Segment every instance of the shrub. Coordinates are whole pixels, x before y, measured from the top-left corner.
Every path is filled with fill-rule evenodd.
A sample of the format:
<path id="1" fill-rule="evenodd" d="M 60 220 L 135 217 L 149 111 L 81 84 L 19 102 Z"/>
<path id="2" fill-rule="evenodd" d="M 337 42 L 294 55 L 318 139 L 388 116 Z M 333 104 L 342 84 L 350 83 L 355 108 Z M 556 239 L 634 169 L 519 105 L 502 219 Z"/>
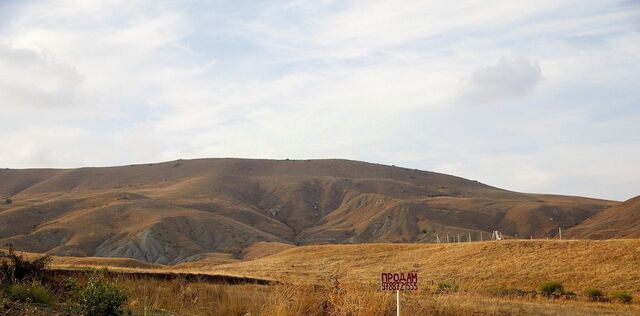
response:
<path id="1" fill-rule="evenodd" d="M 0 257 L 2 257 L 2 261 L 0 265 L 0 275 L 4 276 L 8 281 L 13 282 L 37 279 L 41 278 L 43 272 L 47 267 L 51 261 L 51 256 L 44 256 L 31 261 L 26 259 L 21 255 L 17 255 L 14 250 L 12 245 L 9 245 L 8 252 L 0 251 Z"/>
<path id="2" fill-rule="evenodd" d="M 10 198 L 6 198 L 8 199 L 5 199 L 5 204 L 10 204 L 14 201 Z"/>
<path id="3" fill-rule="evenodd" d="M 80 290 L 79 295 L 80 312 L 85 315 L 98 316 L 124 315 L 127 311 L 124 305 L 128 299 L 128 294 L 117 286 L 114 282 L 107 281 L 102 273 L 94 272 L 89 278 L 85 287 Z"/>
<path id="4" fill-rule="evenodd" d="M 439 282 L 437 286 L 437 292 L 441 293 L 445 293 L 456 292 L 459 290 L 459 287 L 457 283 L 455 282 Z"/>
<path id="5" fill-rule="evenodd" d="M 603 296 L 603 292 L 599 289 L 595 288 L 588 288 L 584 290 L 584 294 L 588 297 L 589 300 L 596 301 L 602 300 L 604 295 Z"/>
<path id="6" fill-rule="evenodd" d="M 8 287 L 8 296 L 15 300 L 26 302 L 45 304 L 50 305 L 53 301 L 53 297 L 47 288 L 36 282 L 29 283 L 15 283 Z"/>
<path id="7" fill-rule="evenodd" d="M 621 301 L 623 303 L 631 303 L 632 301 L 632 297 L 630 294 L 630 293 L 623 291 L 617 291 L 613 293 L 612 292 L 612 297 L 617 300 Z"/>
<path id="8" fill-rule="evenodd" d="M 540 285 L 539 290 L 540 291 L 542 295 L 549 296 L 556 295 L 560 295 L 564 293 L 564 288 L 562 284 L 562 283 L 554 281 L 547 281 Z"/>

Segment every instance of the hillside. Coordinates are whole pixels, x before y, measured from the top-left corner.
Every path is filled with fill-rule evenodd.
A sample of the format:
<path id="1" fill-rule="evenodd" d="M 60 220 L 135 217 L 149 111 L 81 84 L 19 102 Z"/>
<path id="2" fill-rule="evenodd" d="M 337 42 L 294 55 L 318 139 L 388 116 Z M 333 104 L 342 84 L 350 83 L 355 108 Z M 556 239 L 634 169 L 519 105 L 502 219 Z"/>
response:
<path id="1" fill-rule="evenodd" d="M 332 281 L 336 277 L 342 282 L 377 285 L 379 281 L 379 273 L 383 271 L 416 271 L 423 288 L 428 287 L 434 282 L 456 281 L 462 289 L 480 291 L 497 287 L 530 289 L 547 280 L 561 281 L 569 290 L 579 292 L 586 287 L 595 287 L 608 291 L 637 289 L 640 272 L 637 264 L 640 260 L 640 239 L 619 240 L 517 240 L 447 244 L 388 244 L 311 245 L 295 247 L 252 260 L 226 262 L 201 261 L 169 266 L 145 263 L 130 259 L 104 258 L 54 257 L 53 268 L 109 267 L 115 271 L 121 270 L 133 272 L 162 273 L 194 273 L 238 276 L 274 280 L 286 283 L 301 284 L 321 284 Z"/>
<path id="2" fill-rule="evenodd" d="M 470 233 L 473 239 L 488 238 L 494 229 L 510 236 L 554 237 L 558 226 L 572 227 L 617 202 L 575 197 L 517 193 L 496 188 L 478 182 L 439 173 L 347 160 L 302 160 L 199 159 L 105 168 L 0 170 L 0 197 L 13 199 L 13 203 L 0 205 L 0 244 L 12 243 L 20 250 L 74 256 L 125 257 L 153 263 L 173 264 L 209 258 L 229 260 L 242 257 L 246 248 L 258 242 L 270 242 L 276 244 L 298 244 L 374 242 L 432 242 L 439 236 L 459 234 L 467 240 Z"/>
<path id="3" fill-rule="evenodd" d="M 532 289 L 546 280 L 559 280 L 571 291 L 579 292 L 588 287 L 600 288 L 606 291 L 623 290 L 637 290 L 640 277 L 640 269 L 638 269 L 640 240 L 570 240 L 566 241 L 548 240 L 518 240 L 448 244 L 364 244 L 342 245 L 315 245 L 298 247 L 259 259 L 209 267 L 208 269 L 190 269 L 194 271 L 263 278 L 303 284 L 315 284 L 319 282 L 329 282 L 335 276 L 343 282 L 355 281 L 361 284 L 378 285 L 381 271 L 417 271 L 423 288 L 439 282 L 452 281 L 459 283 L 461 289 L 484 290 L 497 287 Z M 188 264 L 184 264 L 180 269 L 190 271 Z"/>
<path id="4" fill-rule="evenodd" d="M 567 236 L 574 238 L 603 239 L 618 238 L 640 238 L 640 196 L 639 196 L 626 201 L 621 204 L 615 205 L 601 212 L 586 220 L 579 225 L 567 231 Z"/>

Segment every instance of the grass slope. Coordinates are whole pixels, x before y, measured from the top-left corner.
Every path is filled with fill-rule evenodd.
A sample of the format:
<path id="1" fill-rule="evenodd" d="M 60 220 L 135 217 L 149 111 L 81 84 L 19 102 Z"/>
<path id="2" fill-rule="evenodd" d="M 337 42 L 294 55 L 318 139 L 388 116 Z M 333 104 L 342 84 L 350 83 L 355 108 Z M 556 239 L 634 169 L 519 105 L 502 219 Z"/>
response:
<path id="1" fill-rule="evenodd" d="M 479 242 L 455 244 L 365 244 L 343 245 L 319 245 L 298 247 L 280 253 L 255 260 L 211 267 L 208 272 L 258 277 L 296 283 L 312 283 L 335 276 L 364 283 L 378 284 L 380 272 L 393 271 L 417 271 L 422 287 L 443 281 L 455 281 L 464 289 L 485 290 L 494 287 L 510 287 L 533 290 L 538 284 L 548 280 L 556 280 L 564 283 L 566 288 L 579 293 L 588 286 L 610 291 L 617 290 L 640 291 L 640 265 L 640 240 L 613 240 L 601 241 L 573 240 L 569 241 L 515 240 L 495 242 Z"/>
<path id="2" fill-rule="evenodd" d="M 623 203 L 611 207 L 599 213 L 588 219 L 579 225 L 567 231 L 567 236 L 575 238 L 603 239 L 616 238 L 640 238 L 640 195 Z"/>

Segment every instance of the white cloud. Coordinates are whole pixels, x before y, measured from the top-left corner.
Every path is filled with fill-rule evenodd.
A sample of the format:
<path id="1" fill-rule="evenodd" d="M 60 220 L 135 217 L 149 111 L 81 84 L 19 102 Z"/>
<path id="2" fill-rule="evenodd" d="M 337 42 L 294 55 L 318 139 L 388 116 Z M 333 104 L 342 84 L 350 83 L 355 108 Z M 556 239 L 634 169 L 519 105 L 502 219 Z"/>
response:
<path id="1" fill-rule="evenodd" d="M 523 58 L 510 58 L 502 57 L 495 64 L 478 68 L 471 74 L 471 85 L 470 90 L 467 95 L 468 98 L 467 102 L 472 102 L 477 101 L 484 102 L 506 98 L 523 96 L 532 92 L 535 88 L 542 76 L 541 68 L 538 62 L 527 60 Z"/>
<path id="2" fill-rule="evenodd" d="M 57 62 L 44 53 L 26 49 L 16 49 L 0 45 L 0 91 L 0 98 L 6 102 L 12 102 L 11 106 L 20 107 L 26 106 L 35 107 L 65 107 L 75 105 L 76 92 L 82 81 L 81 75 L 70 65 Z"/>

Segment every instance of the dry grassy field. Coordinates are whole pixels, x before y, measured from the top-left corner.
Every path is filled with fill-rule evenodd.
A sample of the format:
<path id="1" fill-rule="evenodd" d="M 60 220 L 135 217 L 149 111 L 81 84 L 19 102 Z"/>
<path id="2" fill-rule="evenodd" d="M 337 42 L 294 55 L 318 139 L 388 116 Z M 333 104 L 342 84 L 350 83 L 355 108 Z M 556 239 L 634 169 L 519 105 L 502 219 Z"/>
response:
<path id="1" fill-rule="evenodd" d="M 187 282 L 179 280 L 165 281 L 141 278 L 124 278 L 119 282 L 132 291 L 130 307 L 137 314 L 222 315 L 395 315 L 395 293 L 377 291 L 377 288 L 351 284 L 311 286 L 289 284 L 269 286 L 249 285 L 231 285 Z M 401 297 L 402 315 L 637 315 L 640 311 L 639 304 L 601 303 L 588 302 L 585 298 L 577 298 L 573 300 L 558 300 L 539 297 L 535 298 L 525 297 L 494 296 L 490 294 L 462 291 L 454 293 L 439 293 L 426 289 L 413 293 L 403 293 Z"/>
<path id="2" fill-rule="evenodd" d="M 381 271 L 417 271 L 422 285 L 452 280 L 457 281 L 462 289 L 479 290 L 495 287 L 512 287 L 530 289 L 547 280 L 559 280 L 571 291 L 578 292 L 587 287 L 596 287 L 608 290 L 640 290 L 640 240 L 613 240 L 599 241 L 577 240 L 561 241 L 529 240 L 496 241 L 449 244 L 381 244 L 321 245 L 297 247 L 280 253 L 255 260 L 209 267 L 206 272 L 268 278 L 290 283 L 314 283 L 324 278 L 336 276 L 347 281 L 356 281 L 368 284 L 377 284 Z M 180 267 L 188 270 L 188 263 Z"/>
<path id="3" fill-rule="evenodd" d="M 254 315 L 391 315 L 395 313 L 395 293 L 378 291 L 380 272 L 417 271 L 419 276 L 419 291 L 402 293 L 402 315 L 640 315 L 640 240 L 578 241 L 517 240 L 450 244 L 369 244 L 304 246 L 291 248 L 272 244 L 256 245 L 253 250 L 256 259 L 227 263 L 206 258 L 202 261 L 173 266 L 151 265 L 128 259 L 54 257 L 53 269 L 85 269 L 89 267 L 109 267 L 117 284 L 131 293 L 127 305 L 136 315 Z M 271 285 L 220 283 L 211 279 L 182 276 L 199 274 L 244 276 L 278 281 Z M 561 282 L 569 294 L 556 299 L 542 296 L 537 286 L 551 280 Z M 603 290 L 604 298 L 599 302 L 591 301 L 584 292 L 588 287 Z M 632 294 L 633 302 L 629 304 L 620 303 L 611 295 L 618 290 Z M 443 290 L 441 284 L 456 285 Z M 177 276 L 168 279 L 166 275 Z"/>

